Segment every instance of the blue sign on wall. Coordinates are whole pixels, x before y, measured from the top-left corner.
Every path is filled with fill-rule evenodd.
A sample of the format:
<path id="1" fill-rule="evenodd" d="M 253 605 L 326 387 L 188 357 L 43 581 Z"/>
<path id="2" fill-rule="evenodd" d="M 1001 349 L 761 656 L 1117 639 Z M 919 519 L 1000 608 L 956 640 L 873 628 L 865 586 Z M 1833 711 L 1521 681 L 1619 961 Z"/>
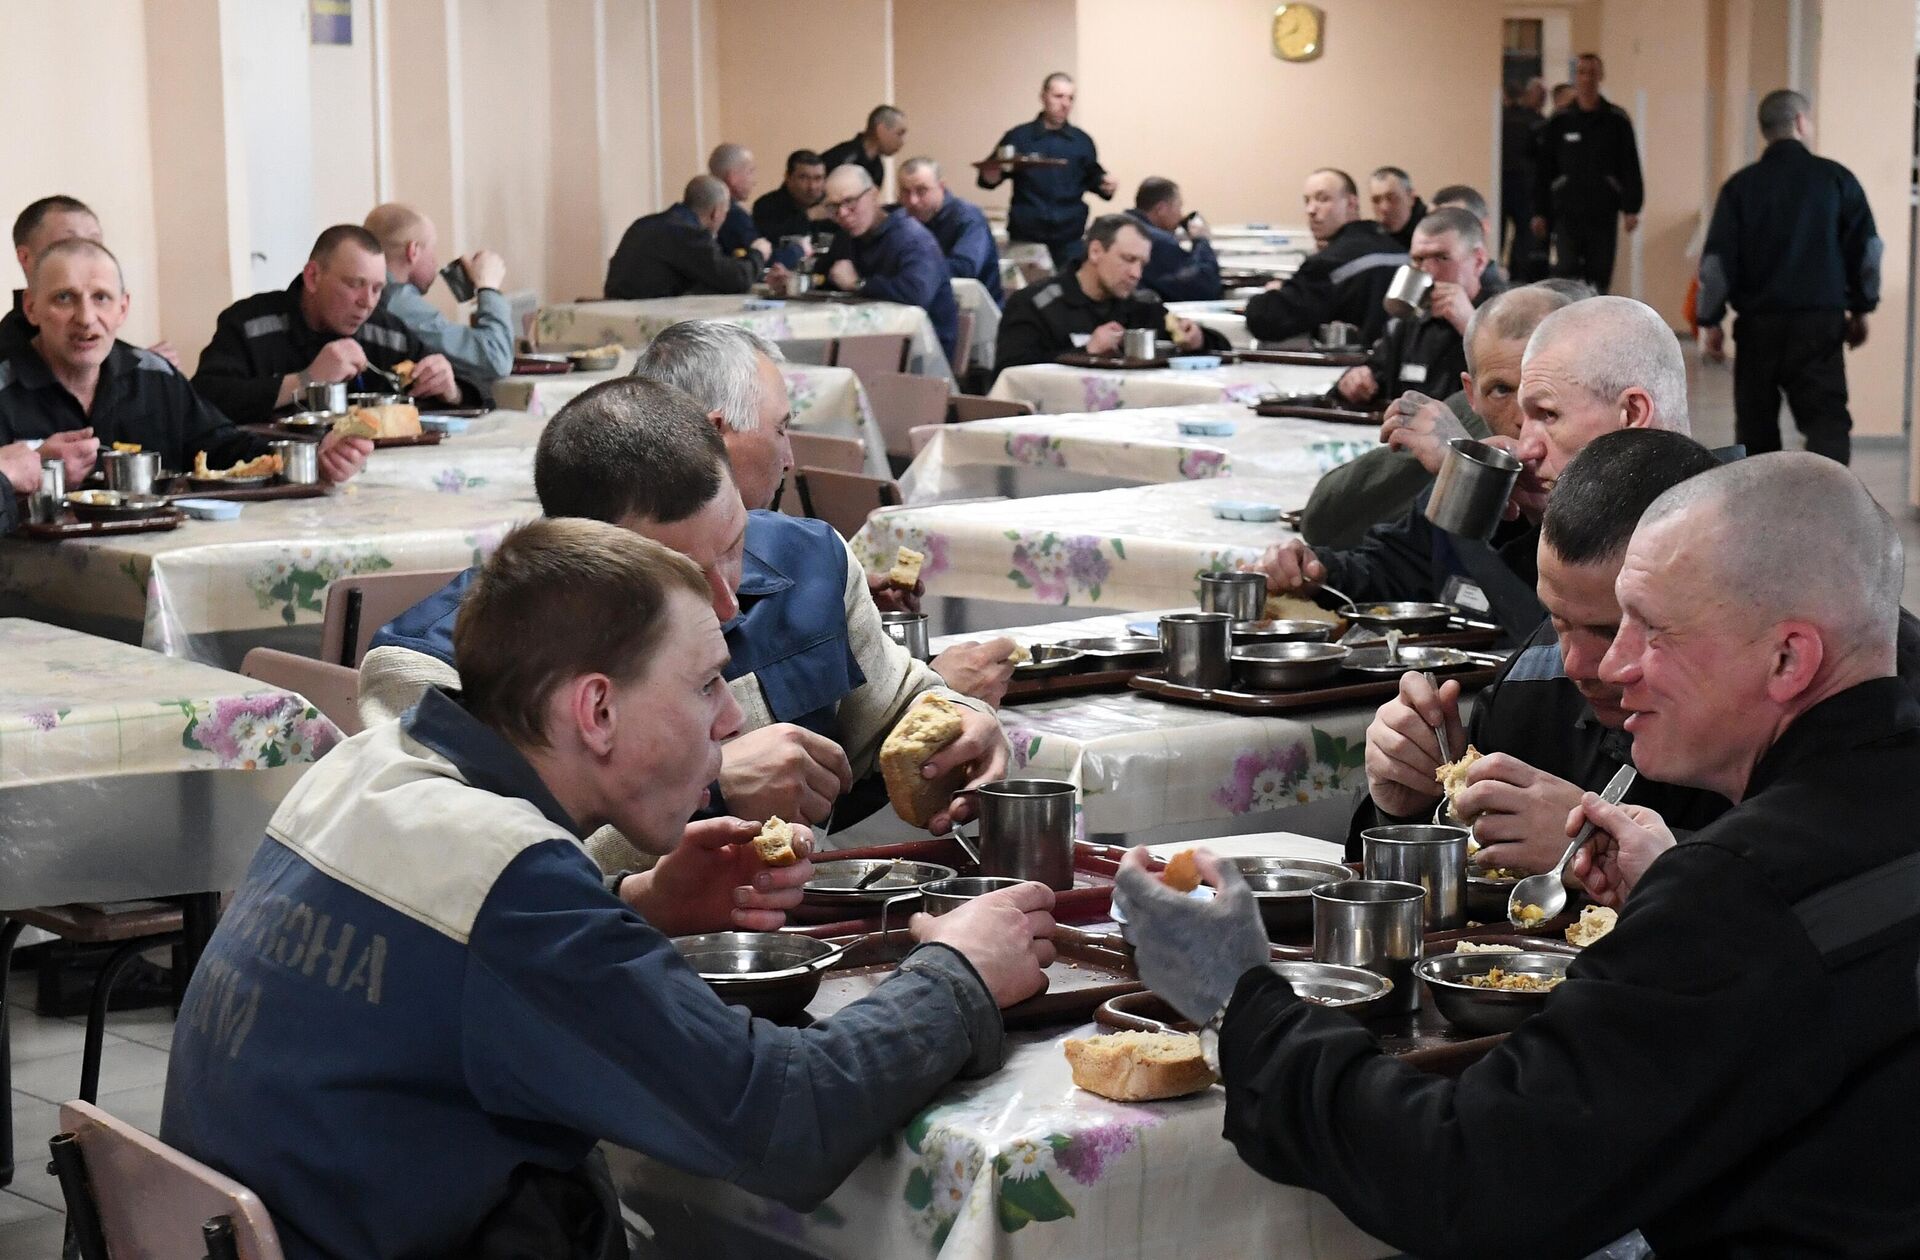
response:
<path id="1" fill-rule="evenodd" d="M 352 44 L 352 0 L 310 0 L 310 44 L 315 45 L 330 45 L 347 46 Z"/>

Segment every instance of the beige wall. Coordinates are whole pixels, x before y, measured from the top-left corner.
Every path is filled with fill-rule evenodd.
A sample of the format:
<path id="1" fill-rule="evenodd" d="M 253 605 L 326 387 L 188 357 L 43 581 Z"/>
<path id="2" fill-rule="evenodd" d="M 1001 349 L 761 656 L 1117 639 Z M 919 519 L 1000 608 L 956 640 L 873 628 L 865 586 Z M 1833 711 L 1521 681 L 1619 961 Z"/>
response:
<path id="1" fill-rule="evenodd" d="M 564 10 L 510 0 L 463 0 L 460 26 L 462 127 L 466 137 L 461 236 L 442 239 L 443 260 L 483 245 L 502 251 L 511 268 L 508 286 L 548 293 L 549 191 L 557 173 L 550 164 L 555 96 L 550 75 L 549 21 L 564 26 Z M 590 171 L 582 173 L 587 188 L 592 184 Z"/>
<path id="2" fill-rule="evenodd" d="M 1036 115 L 1040 81 L 1052 71 L 1079 72 L 1076 0 L 974 0 L 964 8 L 968 74 L 954 74 L 957 31 L 955 7 L 944 0 L 894 0 L 895 93 L 899 106 L 907 111 L 910 129 L 904 157 L 927 155 L 938 161 L 952 190 L 982 205 L 1005 206 L 1011 185 L 990 191 L 977 188 L 971 162 L 985 157 L 1003 131 Z"/>
<path id="3" fill-rule="evenodd" d="M 341 222 L 359 223 L 376 202 L 374 80 L 371 29 L 372 15 L 369 0 L 352 0 L 353 43 L 343 46 L 311 46 L 309 52 L 312 92 L 312 169 L 317 173 L 313 186 L 313 220 L 316 230 Z"/>

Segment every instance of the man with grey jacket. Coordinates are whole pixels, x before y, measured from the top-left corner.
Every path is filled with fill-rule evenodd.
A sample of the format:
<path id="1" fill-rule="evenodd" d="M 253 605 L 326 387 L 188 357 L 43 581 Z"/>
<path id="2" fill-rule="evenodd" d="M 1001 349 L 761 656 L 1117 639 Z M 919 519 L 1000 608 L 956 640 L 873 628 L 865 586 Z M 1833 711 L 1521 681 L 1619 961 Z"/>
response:
<path id="1" fill-rule="evenodd" d="M 488 384 L 511 372 L 514 353 L 514 337 L 510 307 L 500 288 L 506 271 L 503 258 L 492 250 L 480 249 L 458 260 L 464 265 L 473 286 L 476 307 L 471 325 L 450 320 L 424 296 L 439 270 L 436 229 L 432 221 L 414 207 L 391 201 L 371 210 L 363 226 L 380 240 L 390 274 L 383 305 L 419 339 L 430 353 L 444 354 L 460 377 Z"/>

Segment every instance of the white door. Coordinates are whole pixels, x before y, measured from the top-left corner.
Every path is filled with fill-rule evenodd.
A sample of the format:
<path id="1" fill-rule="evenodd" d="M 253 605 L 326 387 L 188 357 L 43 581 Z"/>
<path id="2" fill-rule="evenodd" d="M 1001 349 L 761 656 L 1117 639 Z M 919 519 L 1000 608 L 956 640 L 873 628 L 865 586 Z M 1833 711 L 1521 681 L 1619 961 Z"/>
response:
<path id="1" fill-rule="evenodd" d="M 304 264 L 317 229 L 312 221 L 312 124 L 308 5 L 305 0 L 223 0 L 221 7 L 224 78 L 229 97 L 228 117 L 237 119 L 247 201 L 246 226 L 253 292 L 285 287 Z"/>

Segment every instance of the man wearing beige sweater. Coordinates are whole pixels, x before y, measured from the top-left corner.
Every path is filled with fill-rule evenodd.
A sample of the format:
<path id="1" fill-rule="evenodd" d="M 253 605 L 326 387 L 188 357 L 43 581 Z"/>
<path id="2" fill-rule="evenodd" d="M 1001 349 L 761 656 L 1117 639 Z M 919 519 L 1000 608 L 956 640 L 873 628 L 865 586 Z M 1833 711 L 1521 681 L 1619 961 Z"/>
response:
<path id="1" fill-rule="evenodd" d="M 744 712 L 743 734 L 726 743 L 713 809 L 749 818 L 780 816 L 819 823 L 836 813 L 834 805 L 873 769 L 880 744 L 915 698 L 932 690 L 964 706 L 964 736 L 929 764 L 930 778 L 956 765 L 970 766 L 970 784 L 1000 778 L 1009 753 L 991 706 L 948 690 L 939 676 L 884 635 L 862 570 L 838 535 L 823 523 L 746 510 L 719 432 L 687 394 L 647 379 L 632 377 L 599 385 L 567 404 L 543 432 L 536 458 L 535 485 L 547 516 L 577 516 L 617 523 L 683 553 L 703 568 L 733 656 L 725 675 Z M 449 633 L 470 572 L 382 629 L 361 667 L 361 715 L 370 722 L 396 717 L 431 684 L 457 685 Z M 960 796 L 928 826 L 936 835 L 970 814 L 971 799 Z"/>

